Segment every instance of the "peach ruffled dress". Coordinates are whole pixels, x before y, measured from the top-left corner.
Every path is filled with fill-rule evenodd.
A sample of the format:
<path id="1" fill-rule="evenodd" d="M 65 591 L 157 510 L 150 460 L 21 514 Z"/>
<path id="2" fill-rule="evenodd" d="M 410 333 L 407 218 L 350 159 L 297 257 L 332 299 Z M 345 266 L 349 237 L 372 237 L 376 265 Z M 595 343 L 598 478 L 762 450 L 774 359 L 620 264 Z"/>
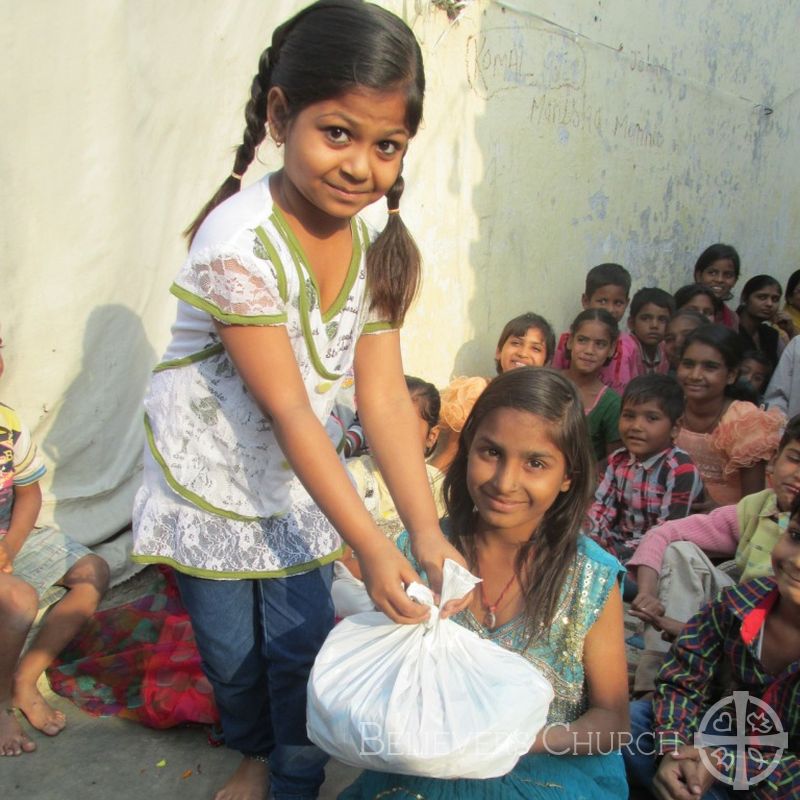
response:
<path id="1" fill-rule="evenodd" d="M 681 427 L 675 441 L 676 445 L 689 453 L 700 471 L 709 496 L 720 505 L 736 504 L 742 498 L 741 470 L 770 459 L 776 452 L 785 423 L 785 416 L 777 409 L 763 410 L 748 402 L 733 401 L 725 412 L 714 430 L 706 433 L 696 433 Z"/>

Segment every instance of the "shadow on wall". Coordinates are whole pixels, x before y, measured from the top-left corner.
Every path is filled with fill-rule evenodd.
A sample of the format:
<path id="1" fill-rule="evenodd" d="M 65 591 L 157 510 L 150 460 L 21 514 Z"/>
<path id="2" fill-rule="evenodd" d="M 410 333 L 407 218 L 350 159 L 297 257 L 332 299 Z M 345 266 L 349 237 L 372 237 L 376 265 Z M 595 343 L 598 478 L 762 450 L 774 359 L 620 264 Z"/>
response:
<path id="1" fill-rule="evenodd" d="M 84 333 L 81 371 L 65 392 L 56 417 L 41 447 L 51 462 L 51 492 L 55 499 L 53 521 L 67 533 L 87 545 L 96 545 L 130 525 L 132 500 L 139 481 L 143 449 L 142 401 L 149 374 L 157 356 L 149 343 L 140 319 L 130 308 L 114 304 L 96 307 L 89 316 Z"/>

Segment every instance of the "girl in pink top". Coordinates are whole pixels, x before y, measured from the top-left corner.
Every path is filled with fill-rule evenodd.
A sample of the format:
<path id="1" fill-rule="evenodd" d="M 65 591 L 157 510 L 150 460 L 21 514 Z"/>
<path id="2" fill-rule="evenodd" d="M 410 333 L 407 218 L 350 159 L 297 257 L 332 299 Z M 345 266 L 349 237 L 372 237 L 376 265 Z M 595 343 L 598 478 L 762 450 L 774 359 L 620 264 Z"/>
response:
<path id="1" fill-rule="evenodd" d="M 686 399 L 685 411 L 679 422 L 680 429 L 675 444 L 691 455 L 701 473 L 708 494 L 715 505 L 735 504 L 744 496 L 765 489 L 765 463 L 775 454 L 785 418 L 778 410 L 765 411 L 750 403 L 733 399 L 742 356 L 741 344 L 736 333 L 720 325 L 702 325 L 685 338 L 677 370 L 677 378 L 683 387 Z"/>

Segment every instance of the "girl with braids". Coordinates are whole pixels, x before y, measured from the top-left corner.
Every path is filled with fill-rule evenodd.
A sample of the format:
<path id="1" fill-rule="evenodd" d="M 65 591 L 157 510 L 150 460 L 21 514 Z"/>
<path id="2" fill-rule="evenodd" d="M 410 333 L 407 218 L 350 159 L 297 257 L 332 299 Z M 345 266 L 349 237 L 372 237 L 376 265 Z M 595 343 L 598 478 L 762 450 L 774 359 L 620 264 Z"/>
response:
<path id="1" fill-rule="evenodd" d="M 467 608 L 452 619 L 480 636 L 529 660 L 549 678 L 555 691 L 546 726 L 527 753 L 506 776 L 485 780 L 442 780 L 367 771 L 340 796 L 340 800 L 372 800 L 389 797 L 435 800 L 492 800 L 590 797 L 597 800 L 628 797 L 625 773 L 619 748 L 627 728 L 628 689 L 624 647 L 622 602 L 618 581 L 624 571 L 617 560 L 579 532 L 594 489 L 595 466 L 578 391 L 562 373 L 548 368 L 520 367 L 496 377 L 479 397 L 461 434 L 458 452 L 445 480 L 446 530 L 474 574 L 483 578 Z M 411 557 L 405 534 L 397 544 Z"/>
<path id="2" fill-rule="evenodd" d="M 268 767 L 275 799 L 317 797 L 326 757 L 305 736 L 306 683 L 314 657 L 334 622 L 330 590 L 333 562 L 343 551 L 340 535 L 358 554 L 364 580 L 376 605 L 398 623 L 418 623 L 427 613 L 407 597 L 402 586 L 418 579 L 417 572 L 379 530 L 360 501 L 324 428 L 343 377 L 354 367 L 360 415 L 374 455 L 412 539 L 415 558 L 437 584 L 445 556 L 463 560 L 441 534 L 418 440 L 418 420 L 404 383 L 398 332 L 418 285 L 420 255 L 399 217 L 403 157 L 421 119 L 424 85 L 421 51 L 409 28 L 391 13 L 361 0 L 319 0 L 276 29 L 260 60 L 245 113 L 247 126 L 230 175 L 188 229 L 190 252 L 171 289 L 180 302 L 172 342 L 153 376 L 146 400 L 145 478 L 134 505 L 135 560 L 173 565 L 220 714 L 226 745 L 243 753 L 243 760 L 216 800 L 263 797 Z M 242 190 L 240 181 L 265 133 L 285 152 L 283 169 Z M 372 243 L 358 212 L 386 195 L 389 224 Z"/>

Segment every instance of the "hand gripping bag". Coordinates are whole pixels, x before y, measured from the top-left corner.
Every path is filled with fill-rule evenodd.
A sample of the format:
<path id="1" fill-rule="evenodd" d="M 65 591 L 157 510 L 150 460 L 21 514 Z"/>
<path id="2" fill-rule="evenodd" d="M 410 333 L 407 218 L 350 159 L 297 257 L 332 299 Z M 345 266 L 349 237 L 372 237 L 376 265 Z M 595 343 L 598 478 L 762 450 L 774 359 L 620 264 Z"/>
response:
<path id="1" fill-rule="evenodd" d="M 511 652 L 448 619 L 441 620 L 429 589 L 417 583 L 408 587 L 408 595 L 431 606 L 430 620 L 417 625 L 399 625 L 380 612 L 357 613 L 341 621 L 326 639 L 311 672 L 308 689 L 307 724 L 309 738 L 322 749 L 342 762 L 361 768 L 439 778 L 489 778 L 507 774 L 530 747 L 545 724 L 553 690 L 546 678 L 522 656 Z M 449 599 L 463 597 L 480 580 L 451 560 L 445 562 L 441 608 Z"/>

